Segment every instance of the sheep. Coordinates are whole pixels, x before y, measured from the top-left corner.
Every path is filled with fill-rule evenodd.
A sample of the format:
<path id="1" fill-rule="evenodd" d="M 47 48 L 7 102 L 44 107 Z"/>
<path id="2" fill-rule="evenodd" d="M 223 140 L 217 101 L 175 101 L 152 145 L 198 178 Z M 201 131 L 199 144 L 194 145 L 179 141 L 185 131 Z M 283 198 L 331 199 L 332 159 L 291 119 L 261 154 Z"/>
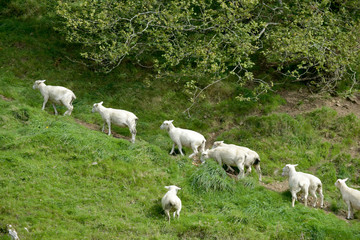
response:
<path id="1" fill-rule="evenodd" d="M 138 119 L 136 115 L 131 112 L 124 110 L 109 108 L 104 107 L 103 104 L 103 100 L 102 102 L 93 104 L 92 113 L 97 112 L 99 113 L 104 121 L 102 128 L 102 132 L 104 132 L 105 124 L 107 123 L 109 131 L 108 134 L 110 137 L 111 133 L 111 123 L 115 124 L 121 127 L 125 127 L 125 126 L 129 127 L 130 132 L 132 135 L 131 142 L 135 144 L 135 139 L 137 131 L 136 132 L 136 127 L 137 121 Z"/>
<path id="2" fill-rule="evenodd" d="M 165 120 L 160 127 L 160 129 L 162 129 L 167 130 L 170 136 L 170 137 L 174 143 L 173 144 L 170 154 L 173 154 L 175 146 L 175 144 L 177 145 L 182 156 L 183 155 L 184 155 L 182 151 L 182 146 L 192 147 L 193 153 L 188 157 L 191 158 L 198 153 L 198 149 L 200 146 L 200 153 L 204 151 L 205 150 L 205 146 L 206 140 L 204 136 L 197 132 L 191 130 L 179 128 L 175 127 L 172 122 L 175 120 Z"/>
<path id="3" fill-rule="evenodd" d="M 174 211 L 173 215 L 174 219 L 176 214 L 178 218 L 180 217 L 180 213 L 182 206 L 181 200 L 180 199 L 177 195 L 178 190 L 182 189 L 174 185 L 170 185 L 172 186 L 165 186 L 166 189 L 168 189 L 168 191 L 164 196 L 161 201 L 163 210 L 164 210 L 170 224 L 170 216 L 169 212 L 172 211 Z"/>
<path id="4" fill-rule="evenodd" d="M 324 197 L 322 191 L 322 184 L 319 178 L 316 177 L 310 174 L 305 173 L 296 171 L 295 168 L 297 165 L 287 164 L 283 169 L 282 176 L 289 176 L 289 185 L 290 191 L 292 195 L 292 207 L 294 207 L 295 201 L 296 199 L 297 201 L 297 193 L 301 191 L 301 189 L 304 193 L 304 202 L 306 207 L 307 205 L 307 200 L 309 191 L 310 193 L 315 199 L 315 201 L 313 207 L 316 207 L 317 202 L 317 198 L 316 191 L 320 194 L 321 201 L 320 205 L 322 209 L 324 206 L 323 201 Z"/>
<path id="5" fill-rule="evenodd" d="M 246 152 L 245 151 L 238 148 L 231 147 L 227 146 L 223 146 L 212 149 L 208 149 L 201 153 L 201 161 L 204 163 L 205 159 L 212 158 L 216 160 L 219 164 L 221 167 L 223 163 L 229 166 L 234 166 L 238 167 L 239 171 L 239 173 L 237 176 L 238 179 L 244 177 L 244 166 L 247 156 Z"/>
<path id="6" fill-rule="evenodd" d="M 244 164 L 247 169 L 246 174 L 247 175 L 251 173 L 251 166 L 254 165 L 257 172 L 259 176 L 259 181 L 262 181 L 262 178 L 260 164 L 260 158 L 258 154 L 254 151 L 246 147 L 242 147 L 237 145 L 231 144 L 227 144 L 223 142 L 225 141 L 215 141 L 212 148 L 213 149 L 217 147 L 222 146 L 236 147 L 246 152 L 247 156 L 246 160 Z M 229 166 L 228 165 L 228 169 L 232 169 L 233 172 L 233 169 Z"/>
<path id="7" fill-rule="evenodd" d="M 344 200 L 348 207 L 348 210 L 347 219 L 353 219 L 354 215 L 353 214 L 353 209 L 360 210 L 360 191 L 357 190 L 352 188 L 348 187 L 345 182 L 349 179 L 347 178 L 345 179 L 339 179 L 335 182 L 335 186 L 339 189 L 342 195 L 343 200 Z"/>
<path id="8" fill-rule="evenodd" d="M 43 111 L 45 108 L 45 106 L 49 99 L 51 101 L 55 112 L 55 115 L 59 115 L 56 109 L 55 104 L 64 105 L 68 110 L 64 113 L 64 117 L 65 115 L 69 115 L 70 116 L 73 110 L 73 106 L 72 103 L 76 98 L 75 94 L 70 90 L 64 87 L 60 86 L 55 86 L 45 85 L 45 80 L 36 80 L 33 86 L 33 90 L 39 89 L 44 98 L 42 109 Z"/>

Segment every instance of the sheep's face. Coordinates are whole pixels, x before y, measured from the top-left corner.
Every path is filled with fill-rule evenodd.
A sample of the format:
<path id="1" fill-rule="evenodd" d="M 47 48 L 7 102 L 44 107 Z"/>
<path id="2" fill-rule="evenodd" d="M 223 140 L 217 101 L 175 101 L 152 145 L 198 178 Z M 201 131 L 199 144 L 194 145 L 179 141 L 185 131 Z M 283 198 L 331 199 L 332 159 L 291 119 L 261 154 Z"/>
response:
<path id="1" fill-rule="evenodd" d="M 282 176 L 288 176 L 289 174 L 289 168 L 287 164 L 283 169 Z"/>
<path id="2" fill-rule="evenodd" d="M 201 159 L 200 157 L 201 162 L 204 162 L 204 160 L 209 158 L 208 151 L 209 150 L 206 150 L 202 152 L 201 155 Z"/>
<path id="3" fill-rule="evenodd" d="M 338 188 L 342 187 L 340 186 L 346 183 L 345 182 L 349 179 L 347 178 L 345 179 L 339 179 L 335 182 L 335 186 Z"/>
<path id="4" fill-rule="evenodd" d="M 34 91 L 35 90 L 40 88 L 38 87 L 47 80 L 36 80 L 33 86 Z"/>
<path id="5" fill-rule="evenodd" d="M 224 141 L 215 141 L 212 147 L 212 149 L 213 149 L 222 145 L 223 145 Z"/>
<path id="6" fill-rule="evenodd" d="M 177 191 L 182 189 L 174 185 L 169 185 L 171 186 L 166 186 L 164 187 L 170 191 L 172 191 L 172 190 L 176 192 L 179 192 Z"/>
<path id="7" fill-rule="evenodd" d="M 94 104 L 92 109 L 92 113 L 97 112 L 98 112 L 99 105 L 100 106 L 102 106 L 103 102 L 99 102 L 101 103 L 96 103 Z"/>
<path id="8" fill-rule="evenodd" d="M 291 164 L 287 164 L 283 169 L 282 176 L 289 176 L 289 173 L 291 169 L 294 169 L 295 171 L 295 167 L 297 166 L 297 164 L 293 165 Z"/>
<path id="9" fill-rule="evenodd" d="M 171 125 L 174 125 L 172 124 L 173 120 L 165 120 L 160 127 L 160 129 L 169 130 Z"/>

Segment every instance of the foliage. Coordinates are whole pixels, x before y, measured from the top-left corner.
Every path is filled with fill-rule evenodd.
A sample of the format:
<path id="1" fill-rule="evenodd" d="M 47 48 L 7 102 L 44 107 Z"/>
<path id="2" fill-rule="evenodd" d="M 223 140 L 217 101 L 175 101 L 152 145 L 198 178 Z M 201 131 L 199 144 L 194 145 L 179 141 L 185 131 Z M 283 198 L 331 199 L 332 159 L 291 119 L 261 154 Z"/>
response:
<path id="1" fill-rule="evenodd" d="M 193 103 L 204 95 L 204 90 L 216 83 L 234 75 L 240 85 L 251 82 L 251 86 L 256 86 L 254 99 L 272 87 L 272 81 L 256 78 L 256 64 L 269 70 L 273 68 L 293 81 L 307 81 L 318 88 L 333 92 L 342 80 L 351 83 L 345 88 L 351 92 L 357 88 L 356 65 L 359 58 L 359 49 L 357 45 L 359 38 L 359 15 L 355 1 L 316 1 L 312 0 L 302 1 L 262 1 L 258 0 L 248 1 L 207 0 L 185 1 L 166 1 L 154 0 L 129 2 L 84 0 L 78 1 L 58 0 L 57 13 L 62 19 L 62 25 L 58 28 L 66 37 L 67 41 L 83 45 L 81 56 L 88 61 L 83 63 L 109 73 L 126 58 L 144 67 L 152 67 L 158 74 L 157 78 L 164 77 L 176 82 L 184 82 L 185 90 Z M 252 99 L 241 95 L 236 98 L 242 101 Z"/>

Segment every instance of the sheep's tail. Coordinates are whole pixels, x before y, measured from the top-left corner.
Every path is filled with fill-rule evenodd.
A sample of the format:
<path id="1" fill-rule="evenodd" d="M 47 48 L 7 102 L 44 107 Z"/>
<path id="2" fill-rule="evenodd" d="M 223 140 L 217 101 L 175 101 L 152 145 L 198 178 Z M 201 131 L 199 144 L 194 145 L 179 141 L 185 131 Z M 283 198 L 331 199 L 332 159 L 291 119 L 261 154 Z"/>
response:
<path id="1" fill-rule="evenodd" d="M 261 164 L 260 163 L 260 158 L 259 157 L 255 159 L 254 164 L 255 165 Z"/>

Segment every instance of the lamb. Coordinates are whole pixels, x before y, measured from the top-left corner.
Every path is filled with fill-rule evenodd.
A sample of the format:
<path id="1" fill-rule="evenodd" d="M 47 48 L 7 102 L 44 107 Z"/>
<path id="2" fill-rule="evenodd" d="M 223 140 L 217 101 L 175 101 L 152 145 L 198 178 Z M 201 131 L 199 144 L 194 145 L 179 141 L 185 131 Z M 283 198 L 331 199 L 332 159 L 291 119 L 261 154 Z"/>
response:
<path id="1" fill-rule="evenodd" d="M 290 191 L 292 195 L 292 207 L 294 207 L 295 201 L 296 199 L 297 201 L 297 193 L 301 191 L 301 189 L 304 193 L 304 198 L 305 206 L 307 206 L 307 200 L 309 191 L 311 195 L 314 196 L 315 200 L 313 207 L 316 207 L 317 202 L 317 198 L 316 191 L 320 194 L 321 199 L 321 203 L 320 205 L 322 209 L 324 206 L 323 201 L 324 197 L 322 191 L 322 184 L 319 178 L 316 177 L 310 174 L 305 173 L 296 171 L 295 168 L 297 165 L 287 164 L 283 169 L 282 176 L 289 176 L 289 185 Z"/>
<path id="2" fill-rule="evenodd" d="M 182 151 L 182 146 L 191 147 L 193 151 L 193 153 L 188 157 L 191 158 L 198 153 L 198 149 L 200 146 L 200 153 L 204 151 L 205 150 L 205 146 L 206 140 L 203 135 L 197 132 L 190 130 L 186 129 L 178 128 L 173 125 L 173 120 L 165 120 L 160 127 L 160 129 L 164 129 L 167 130 L 170 136 L 174 143 L 170 152 L 170 154 L 173 154 L 175 146 L 175 144 L 177 145 L 182 156 L 183 155 L 184 155 Z"/>
<path id="3" fill-rule="evenodd" d="M 179 219 L 181 208 L 182 208 L 182 204 L 180 199 L 177 195 L 178 190 L 182 189 L 174 185 L 170 185 L 172 186 L 165 186 L 166 189 L 168 189 L 168 191 L 164 196 L 161 201 L 163 210 L 164 210 L 170 224 L 170 216 L 169 212 L 172 211 L 174 211 L 173 215 L 174 219 L 176 214 Z"/>
<path id="4" fill-rule="evenodd" d="M 244 177 L 244 166 L 247 156 L 246 152 L 238 148 L 236 148 L 229 146 L 220 146 L 222 147 L 217 147 L 213 149 L 208 149 L 201 154 L 201 161 L 204 163 L 205 159 L 212 158 L 216 160 L 219 164 L 221 167 L 223 163 L 229 166 L 234 166 L 238 167 L 239 170 L 239 174 L 237 176 L 238 179 Z"/>
<path id="5" fill-rule="evenodd" d="M 212 149 L 216 148 L 220 146 L 223 146 L 236 147 L 246 152 L 247 156 L 246 160 L 244 164 L 247 169 L 246 174 L 247 175 L 251 173 L 251 166 L 254 165 L 257 172 L 259 176 L 259 181 L 262 181 L 261 171 L 260 164 L 260 158 L 258 154 L 254 151 L 246 147 L 242 147 L 237 145 L 231 144 L 227 144 L 223 142 L 225 141 L 217 141 L 215 142 L 214 143 Z M 228 168 L 233 170 L 229 165 Z"/>
<path id="6" fill-rule="evenodd" d="M 347 219 L 352 219 L 354 218 L 353 209 L 360 210 L 360 191 L 357 190 L 352 188 L 348 187 L 345 182 L 349 179 L 347 178 L 345 179 L 339 179 L 335 182 L 335 186 L 339 189 L 342 195 L 343 200 L 344 200 L 348 207 L 348 210 Z"/>
<path id="7" fill-rule="evenodd" d="M 93 104 L 92 113 L 96 112 L 100 113 L 101 116 L 104 121 L 102 128 L 102 132 L 104 132 L 105 124 L 107 123 L 109 131 L 108 134 L 110 137 L 111 133 L 111 123 L 113 123 L 121 127 L 125 127 L 125 126 L 129 127 L 130 132 L 132 136 L 131 142 L 134 143 L 135 142 L 136 132 L 137 134 L 136 127 L 137 121 L 138 119 L 136 115 L 128 111 L 124 110 L 109 108 L 107 108 L 102 105 L 103 101 L 102 102 Z"/>
<path id="8" fill-rule="evenodd" d="M 76 99 L 76 98 L 75 94 L 70 90 L 64 87 L 60 86 L 55 86 L 45 85 L 45 80 L 38 80 L 34 82 L 33 88 L 34 90 L 39 89 L 44 98 L 43 107 L 42 105 L 42 110 L 44 110 L 45 106 L 49 99 L 51 101 L 55 112 L 55 115 L 59 115 L 56 109 L 55 104 L 64 105 L 68 110 L 64 113 L 64 117 L 65 115 L 69 115 L 70 116 L 73 109 L 72 101 Z"/>

